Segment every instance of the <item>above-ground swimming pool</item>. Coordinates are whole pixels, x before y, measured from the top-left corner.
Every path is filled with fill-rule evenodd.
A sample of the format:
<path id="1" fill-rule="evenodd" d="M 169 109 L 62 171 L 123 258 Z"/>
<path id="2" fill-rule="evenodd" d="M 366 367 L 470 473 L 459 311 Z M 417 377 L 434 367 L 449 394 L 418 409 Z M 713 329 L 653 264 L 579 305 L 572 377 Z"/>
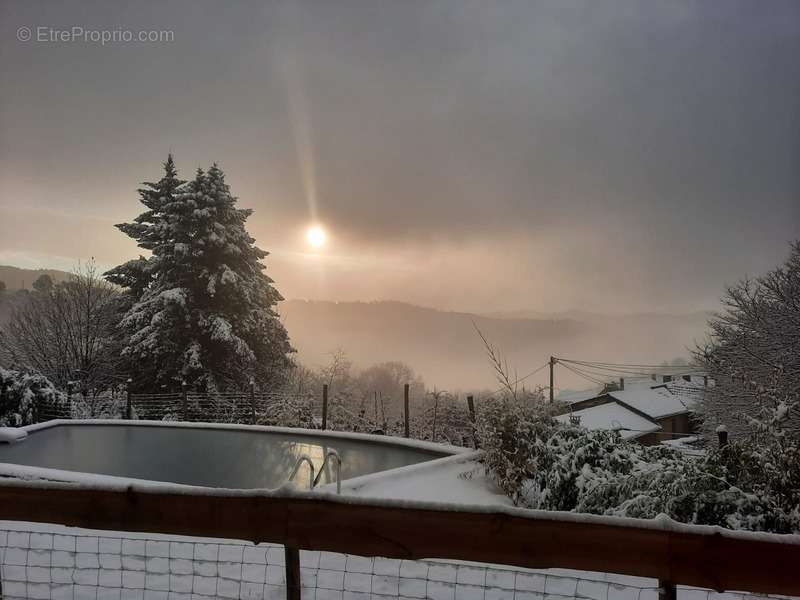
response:
<path id="1" fill-rule="evenodd" d="M 0 442 L 0 476 L 9 465 L 28 467 L 35 477 L 38 468 L 198 486 L 239 489 L 276 488 L 286 483 L 299 458 L 306 454 L 319 470 L 329 450 L 335 450 L 341 458 L 341 481 L 451 456 L 458 450 L 390 437 L 264 427 L 125 421 L 54 421 L 26 428 L 28 437 L 13 444 Z M 335 464 L 329 460 L 320 479 L 320 484 L 335 482 Z M 307 486 L 309 479 L 307 465 L 303 465 L 296 478 L 298 485 Z M 39 476 L 52 477 L 40 471 Z"/>

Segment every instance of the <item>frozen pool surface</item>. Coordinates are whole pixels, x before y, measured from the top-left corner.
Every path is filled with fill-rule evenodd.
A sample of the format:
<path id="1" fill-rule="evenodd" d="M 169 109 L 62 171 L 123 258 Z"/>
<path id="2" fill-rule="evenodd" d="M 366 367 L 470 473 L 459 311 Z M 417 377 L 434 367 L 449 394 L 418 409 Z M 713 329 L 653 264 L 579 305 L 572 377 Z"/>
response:
<path id="1" fill-rule="evenodd" d="M 329 449 L 337 450 L 342 460 L 342 480 L 448 456 L 450 453 L 379 442 L 330 436 L 228 428 L 222 429 L 179 426 L 85 424 L 61 424 L 32 432 L 25 440 L 15 444 L 0 444 L 0 462 L 54 469 L 202 486 L 244 489 L 251 488 L 276 488 L 286 482 L 298 458 L 304 454 L 310 456 L 318 470 Z M 322 476 L 321 483 L 336 481 L 332 465 Z M 297 479 L 299 484 L 306 485 L 309 471 L 304 466 Z"/>

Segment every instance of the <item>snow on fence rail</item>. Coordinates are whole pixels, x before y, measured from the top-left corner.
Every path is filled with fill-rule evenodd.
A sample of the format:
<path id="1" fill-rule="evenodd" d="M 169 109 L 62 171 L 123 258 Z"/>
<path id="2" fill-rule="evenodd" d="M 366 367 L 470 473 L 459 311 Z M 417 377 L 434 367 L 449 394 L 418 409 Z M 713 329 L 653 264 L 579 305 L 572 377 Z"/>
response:
<path id="1" fill-rule="evenodd" d="M 224 540 L 85 530 L 16 522 L 0 522 L 0 574 L 2 598 L 82 599 L 186 599 L 205 600 L 214 598 L 282 600 L 286 595 L 284 546 Z M 302 598 L 313 600 L 388 600 L 397 598 L 425 600 L 656 600 L 659 590 L 656 579 L 562 570 L 538 570 L 472 563 L 368 557 L 321 551 L 300 551 Z M 676 595 L 682 600 L 750 600 L 747 594 L 730 593 L 720 594 L 705 589 L 680 587 Z"/>

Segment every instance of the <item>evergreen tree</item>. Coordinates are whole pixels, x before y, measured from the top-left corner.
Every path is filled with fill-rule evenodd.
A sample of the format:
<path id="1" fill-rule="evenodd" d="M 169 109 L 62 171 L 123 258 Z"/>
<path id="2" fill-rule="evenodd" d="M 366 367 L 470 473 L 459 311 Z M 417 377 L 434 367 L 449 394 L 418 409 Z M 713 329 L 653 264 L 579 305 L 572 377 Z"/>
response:
<path id="1" fill-rule="evenodd" d="M 139 247 L 151 251 L 156 258 L 160 246 L 168 242 L 164 235 L 163 227 L 166 223 L 166 207 L 174 204 L 181 193 L 186 182 L 179 179 L 172 155 L 169 153 L 167 160 L 163 165 L 165 174 L 157 183 L 144 182 L 144 188 L 139 188 L 140 202 L 148 209 L 129 223 L 118 224 L 117 228 L 130 237 L 136 240 Z M 152 270 L 159 261 L 149 260 L 141 256 L 115 268 L 105 274 L 106 278 L 111 282 L 129 290 L 132 298 L 140 298 L 151 281 Z"/>
<path id="2" fill-rule="evenodd" d="M 127 263 L 109 273 L 109 280 L 129 288 L 133 301 L 122 322 L 129 335 L 125 353 L 135 366 L 135 387 L 173 386 L 182 379 L 194 387 L 213 389 L 244 385 L 252 377 L 264 384 L 273 383 L 290 365 L 288 354 L 292 352 L 287 333 L 273 308 L 282 298 L 265 272 L 261 261 L 268 254 L 255 246 L 255 240 L 246 232 L 245 223 L 253 211 L 238 208 L 220 168 L 215 164 L 206 172 L 198 170 L 194 180 L 186 184 L 179 180 L 171 156 L 165 164 L 165 177 L 140 192 L 147 210 L 132 223 L 117 226 L 142 247 L 152 252 L 152 256 Z"/>

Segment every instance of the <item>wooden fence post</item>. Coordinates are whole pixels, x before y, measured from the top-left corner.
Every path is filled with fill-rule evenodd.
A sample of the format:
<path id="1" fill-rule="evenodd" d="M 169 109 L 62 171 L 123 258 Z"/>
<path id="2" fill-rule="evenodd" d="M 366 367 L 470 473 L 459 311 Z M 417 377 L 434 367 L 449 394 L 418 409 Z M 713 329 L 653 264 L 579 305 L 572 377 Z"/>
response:
<path id="1" fill-rule="evenodd" d="M 718 442 L 719 448 L 724 448 L 728 443 L 728 433 L 727 429 L 725 425 L 720 425 L 716 428 L 716 432 L 718 436 Z"/>
<path id="2" fill-rule="evenodd" d="M 409 419 L 410 421 L 409 412 L 409 390 L 410 386 L 407 382 L 404 386 L 404 437 L 409 439 Z"/>
<path id="3" fill-rule="evenodd" d="M 676 585 L 669 581 L 659 580 L 659 600 L 677 600 Z"/>
<path id="4" fill-rule="evenodd" d="M 476 435 L 476 417 L 474 403 L 474 399 L 472 395 L 467 395 L 467 401 L 469 416 L 472 425 L 472 429 L 473 445 L 476 450 L 478 447 L 478 443 Z"/>
<path id="5" fill-rule="evenodd" d="M 182 420 L 187 421 L 188 400 L 187 385 L 186 381 L 184 379 L 181 383 L 182 389 Z"/>
<path id="6" fill-rule="evenodd" d="M 301 585 L 300 566 L 299 549 L 285 546 L 285 567 L 286 589 L 286 596 L 287 600 L 301 600 Z"/>
<path id="7" fill-rule="evenodd" d="M 130 420 L 132 419 L 132 411 L 131 394 L 130 387 L 132 382 L 132 378 L 128 378 L 126 384 L 126 404 L 125 419 Z"/>
<path id="8" fill-rule="evenodd" d="M 327 428 L 328 399 L 328 384 L 323 384 L 322 397 L 322 430 L 326 430 Z"/>
<path id="9" fill-rule="evenodd" d="M 256 417 L 256 410 L 255 387 L 255 382 L 253 378 L 251 378 L 249 384 L 250 382 L 250 391 L 251 413 L 251 424 L 255 425 L 257 420 Z"/>

